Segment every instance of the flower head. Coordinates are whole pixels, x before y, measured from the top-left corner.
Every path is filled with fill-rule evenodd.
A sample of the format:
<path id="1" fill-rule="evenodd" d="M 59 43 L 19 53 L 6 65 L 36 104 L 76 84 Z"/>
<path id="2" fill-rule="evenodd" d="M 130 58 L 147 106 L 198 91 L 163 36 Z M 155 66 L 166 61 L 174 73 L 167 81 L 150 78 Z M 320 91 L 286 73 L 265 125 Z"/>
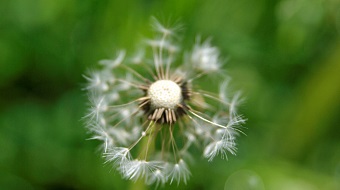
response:
<path id="1" fill-rule="evenodd" d="M 154 20 L 154 28 L 157 36 L 153 39 L 145 40 L 145 47 L 129 58 L 125 51 L 120 51 L 115 59 L 99 61 L 101 68 L 84 77 L 89 81 L 85 89 L 89 92 L 90 108 L 86 116 L 88 129 L 93 134 L 92 138 L 103 142 L 103 151 L 107 162 L 112 162 L 115 168 L 127 179 L 134 180 L 143 179 L 148 184 L 163 184 L 167 182 L 186 183 L 191 175 L 187 164 L 191 149 L 197 147 L 201 149 L 204 157 L 211 161 L 218 155 L 225 159 L 228 153 L 236 154 L 236 136 L 241 132 L 240 127 L 245 121 L 237 112 L 236 108 L 239 101 L 239 94 L 231 98 L 227 91 L 229 79 L 222 70 L 222 63 L 220 59 L 220 52 L 217 47 L 212 46 L 210 40 L 203 42 L 197 40 L 192 49 L 186 54 L 179 51 L 180 47 L 176 45 L 175 30 L 167 27 Z M 202 88 L 204 82 L 206 89 Z"/>

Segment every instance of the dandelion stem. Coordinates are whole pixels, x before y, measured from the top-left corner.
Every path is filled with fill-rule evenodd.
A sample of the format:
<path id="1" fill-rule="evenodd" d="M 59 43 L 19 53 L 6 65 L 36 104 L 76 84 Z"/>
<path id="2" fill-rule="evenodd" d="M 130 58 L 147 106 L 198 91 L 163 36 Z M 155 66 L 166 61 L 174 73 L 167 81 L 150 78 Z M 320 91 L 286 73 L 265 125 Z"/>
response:
<path id="1" fill-rule="evenodd" d="M 147 160 L 148 153 L 153 154 L 151 153 L 155 150 L 154 149 L 155 144 L 154 139 L 156 131 L 156 125 L 155 126 L 154 124 L 150 130 L 149 135 L 147 135 L 146 139 L 143 140 L 145 141 L 141 143 L 146 146 L 142 146 L 145 147 L 145 152 L 143 151 L 141 151 L 141 153 L 140 157 L 143 158 L 144 156 L 144 160 Z M 143 153 L 144 152 L 144 155 L 142 155 Z"/>
<path id="2" fill-rule="evenodd" d="M 192 81 L 197 79 L 207 74 L 207 72 L 202 72 L 198 74 L 192 78 L 191 77 L 188 81 L 187 79 L 188 82 L 192 82 Z"/>
<path id="3" fill-rule="evenodd" d="M 158 58 L 156 49 L 153 47 L 153 55 L 155 67 L 158 79 L 159 79 L 163 78 L 161 77 L 159 68 L 160 66 L 159 67 L 160 63 L 158 62 Z"/>
<path id="4" fill-rule="evenodd" d="M 155 123 L 151 121 L 148 127 L 145 131 L 146 133 L 149 129 L 149 135 L 146 135 L 144 139 L 138 139 L 141 140 L 141 145 L 139 149 L 140 155 L 139 153 L 139 158 L 142 159 L 147 160 L 147 155 L 149 154 L 153 154 L 153 153 L 155 150 L 155 139 L 154 132 L 156 127 Z M 146 190 L 147 188 L 147 187 L 145 183 L 145 179 L 141 178 L 139 178 L 135 183 L 131 182 L 130 190 Z"/>
<path id="5" fill-rule="evenodd" d="M 143 97 L 139 98 L 130 102 L 123 104 L 118 105 L 108 106 L 108 108 L 117 108 L 126 106 L 132 104 L 136 102 L 141 102 L 145 100 L 147 100 L 150 98 L 148 97 Z"/>
<path id="6" fill-rule="evenodd" d="M 126 83 L 137 88 L 146 90 L 149 88 L 147 86 L 135 84 L 129 81 L 122 79 L 117 79 L 119 82 Z"/>
<path id="7" fill-rule="evenodd" d="M 200 91 L 198 92 L 192 92 L 192 93 L 197 95 L 201 95 L 208 98 L 212 99 L 225 105 L 228 106 L 231 104 L 229 103 L 224 101 L 217 97 L 203 92 L 204 91 Z"/>
<path id="8" fill-rule="evenodd" d="M 141 79 L 148 83 L 150 83 L 150 80 L 144 77 L 139 73 L 135 70 L 130 67 L 126 66 L 127 65 L 122 65 L 122 67 L 123 67 L 131 72 Z"/>
<path id="9" fill-rule="evenodd" d="M 162 64 L 163 66 L 163 59 L 162 61 L 163 57 L 163 49 L 166 37 L 167 36 L 166 33 L 164 33 L 162 38 L 159 50 L 159 55 L 161 74 L 163 79 L 165 79 L 164 70 Z"/>
<path id="10" fill-rule="evenodd" d="M 166 79 L 169 79 L 170 75 L 170 67 L 172 62 L 173 56 L 173 52 L 172 54 L 170 51 L 169 56 L 167 60 L 166 69 Z"/>
<path id="11" fill-rule="evenodd" d="M 203 121 L 204 121 L 213 125 L 219 127 L 226 129 L 229 127 L 227 126 L 228 127 L 224 126 L 221 125 L 216 123 L 204 118 L 201 116 L 195 113 L 191 110 L 188 110 L 189 112 L 195 116 Z"/>
<path id="12" fill-rule="evenodd" d="M 130 146 L 129 150 L 130 150 L 136 146 L 141 140 L 144 136 L 145 137 L 146 134 L 150 128 L 151 127 L 154 125 L 154 122 L 152 121 L 151 120 L 146 130 L 142 132 L 142 134 L 139 139 Z"/>

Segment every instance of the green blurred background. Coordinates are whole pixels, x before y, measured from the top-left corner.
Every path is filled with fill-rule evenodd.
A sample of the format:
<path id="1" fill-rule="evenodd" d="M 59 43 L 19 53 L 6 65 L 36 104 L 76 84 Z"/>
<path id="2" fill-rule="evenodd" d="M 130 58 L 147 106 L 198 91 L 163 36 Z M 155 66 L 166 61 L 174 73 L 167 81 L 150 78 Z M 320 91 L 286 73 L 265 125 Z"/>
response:
<path id="1" fill-rule="evenodd" d="M 121 47 L 131 51 L 142 37 L 150 36 L 150 16 L 156 16 L 160 21 L 178 20 L 185 25 L 181 33 L 185 47 L 191 47 L 197 34 L 207 37 L 212 36 L 214 45 L 220 47 L 224 58 L 228 59 L 226 67 L 232 78 L 233 88 L 242 90 L 246 99 L 239 111 L 248 118 L 245 131 L 247 135 L 238 139 L 238 155 L 229 157 L 229 161 L 218 159 L 210 163 L 198 153 L 194 154 L 197 162 L 190 164 L 192 176 L 187 185 L 181 184 L 178 189 L 301 190 L 340 190 L 340 4 L 338 0 L 202 0 L 171 1 L 143 0 L 139 1 L 79 0 L 1 0 L 0 5 L 0 189 L 52 189 L 126 189 L 131 187 L 131 182 L 121 179 L 120 175 L 108 165 L 104 165 L 100 153 L 96 152 L 99 142 L 85 140 L 89 137 L 80 120 L 86 109 L 87 97 L 81 89 L 86 82 L 82 75 L 89 68 L 93 68 L 99 59 L 112 58 Z M 166 185 L 165 189 L 175 188 L 178 184 Z"/>

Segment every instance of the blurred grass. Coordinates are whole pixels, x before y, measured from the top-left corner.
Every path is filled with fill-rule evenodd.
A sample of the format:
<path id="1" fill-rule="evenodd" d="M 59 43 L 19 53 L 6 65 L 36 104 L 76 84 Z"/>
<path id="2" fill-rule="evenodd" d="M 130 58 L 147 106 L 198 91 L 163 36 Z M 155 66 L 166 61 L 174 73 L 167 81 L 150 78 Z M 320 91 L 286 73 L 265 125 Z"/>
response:
<path id="1" fill-rule="evenodd" d="M 340 3 L 335 0 L 260 0 L 255 2 L 250 0 L 230 1 L 215 0 L 209 1 L 126 1 L 62 0 L 58 1 L 44 0 L 5 0 L 0 2 L 0 148 L 0 189 L 127 189 L 131 183 L 125 180 L 108 165 L 103 165 L 101 155 L 95 151 L 98 143 L 86 140 L 88 136 L 80 120 L 86 109 L 86 95 L 80 90 L 85 82 L 81 75 L 89 68 L 94 67 L 98 60 L 113 57 L 119 48 L 133 50 L 140 39 L 151 34 L 149 20 L 152 15 L 165 22 L 180 20 L 185 26 L 181 34 L 186 47 L 190 48 L 197 33 L 205 37 L 213 36 L 213 43 L 220 47 L 227 63 L 226 68 L 233 79 L 232 83 L 235 89 L 242 89 L 246 101 L 239 110 L 248 118 L 246 135 L 239 138 L 238 155 L 225 160 L 219 160 L 209 163 L 204 159 L 199 159 L 191 165 L 192 178 L 187 185 L 179 185 L 179 189 L 302 189 L 340 189 L 340 141 L 339 137 L 340 91 L 340 51 L 339 47 L 340 13 Z M 177 188 L 176 184 L 166 185 L 165 189 Z M 195 157 L 202 158 L 201 153 L 195 153 Z M 255 178 L 258 183 L 249 183 Z"/>

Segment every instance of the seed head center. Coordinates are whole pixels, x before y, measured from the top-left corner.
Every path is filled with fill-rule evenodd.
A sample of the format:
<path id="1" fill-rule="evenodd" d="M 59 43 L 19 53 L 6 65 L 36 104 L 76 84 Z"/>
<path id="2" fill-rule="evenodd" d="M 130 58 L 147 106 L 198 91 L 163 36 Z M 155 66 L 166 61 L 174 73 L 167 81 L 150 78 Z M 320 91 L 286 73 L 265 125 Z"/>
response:
<path id="1" fill-rule="evenodd" d="M 173 109 L 177 107 L 177 105 L 181 103 L 182 99 L 182 91 L 179 85 L 176 83 L 170 80 L 159 80 L 151 84 L 151 85 L 148 90 L 148 96 L 150 99 L 151 103 L 151 107 L 154 109 L 160 108 Z"/>

